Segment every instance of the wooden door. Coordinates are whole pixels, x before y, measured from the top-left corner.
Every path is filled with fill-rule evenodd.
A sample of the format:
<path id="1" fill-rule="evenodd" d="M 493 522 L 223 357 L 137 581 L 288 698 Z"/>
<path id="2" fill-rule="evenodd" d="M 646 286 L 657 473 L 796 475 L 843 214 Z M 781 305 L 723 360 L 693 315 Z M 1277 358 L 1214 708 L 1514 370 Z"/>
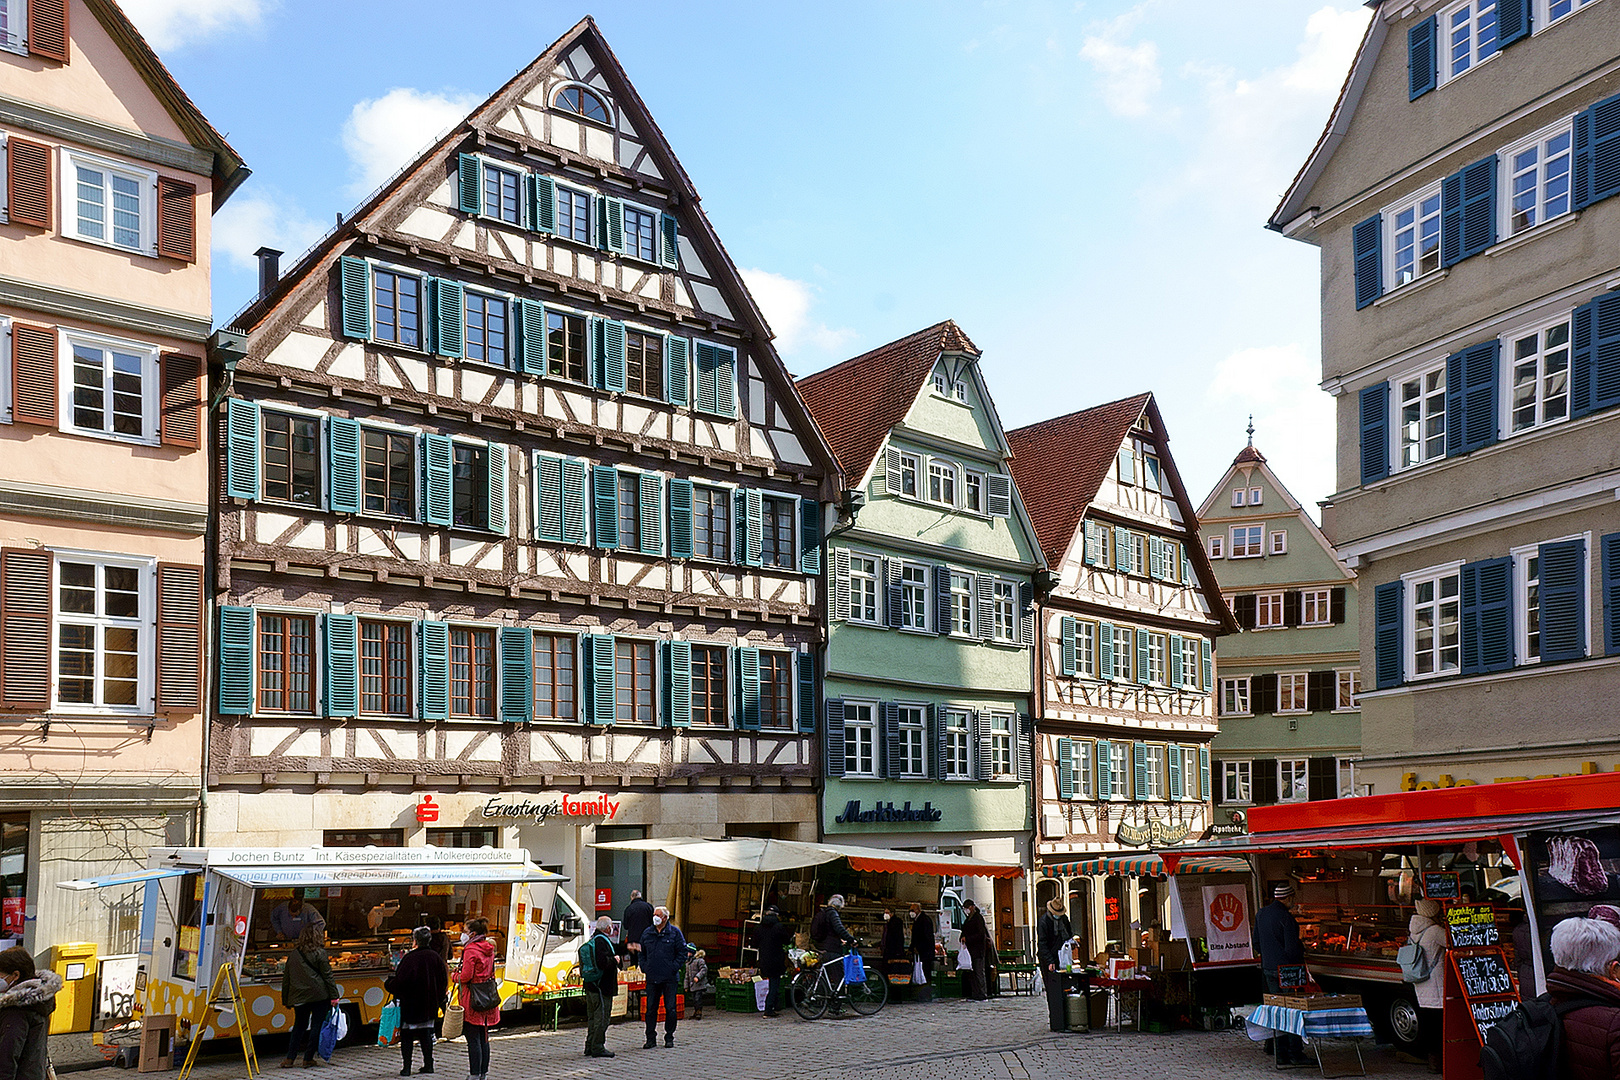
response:
<path id="1" fill-rule="evenodd" d="M 1014 883 L 1012 879 L 998 878 L 994 880 L 994 925 L 998 951 L 1018 951 L 1015 932 Z"/>

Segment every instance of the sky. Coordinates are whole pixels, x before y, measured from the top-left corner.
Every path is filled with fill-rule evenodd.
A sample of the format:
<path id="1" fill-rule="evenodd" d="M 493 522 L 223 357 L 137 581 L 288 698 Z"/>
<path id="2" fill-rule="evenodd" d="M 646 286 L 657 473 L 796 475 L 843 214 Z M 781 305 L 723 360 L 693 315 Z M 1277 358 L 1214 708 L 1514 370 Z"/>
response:
<path id="1" fill-rule="evenodd" d="M 1070 0 L 734 2 L 598 0 L 594 8 L 550 0 L 202 0 L 122 0 L 184 88 L 255 173 L 214 218 L 215 318 L 223 325 L 256 291 L 255 249 L 285 249 L 284 266 L 382 182 L 588 13 L 593 15 L 699 191 L 704 207 L 763 310 L 788 369 L 799 377 L 949 317 L 983 350 L 982 366 L 1004 426 L 1012 428 L 1149 389 L 1158 397 L 1174 457 L 1193 500 L 1200 502 L 1244 444 L 1249 414 L 1273 470 L 1309 510 L 1333 492 L 1333 402 L 1320 389 L 1318 250 L 1265 229 L 1265 222 L 1322 130 L 1370 15 L 1360 0 Z"/>

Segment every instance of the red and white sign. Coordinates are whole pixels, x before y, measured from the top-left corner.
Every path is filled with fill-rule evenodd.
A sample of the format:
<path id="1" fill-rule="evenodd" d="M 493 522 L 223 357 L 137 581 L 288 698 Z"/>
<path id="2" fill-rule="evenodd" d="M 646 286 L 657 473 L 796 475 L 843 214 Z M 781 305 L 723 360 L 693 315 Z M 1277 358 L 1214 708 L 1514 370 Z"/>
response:
<path id="1" fill-rule="evenodd" d="M 439 821 L 440 809 L 431 795 L 424 795 L 415 808 L 416 820 L 420 823 L 429 823 Z"/>
<path id="2" fill-rule="evenodd" d="M 1213 962 L 1253 959 L 1254 952 L 1248 914 L 1247 888 L 1244 884 L 1218 886 L 1204 886 L 1202 890 L 1209 960 Z"/>
<path id="3" fill-rule="evenodd" d="M 595 891 L 595 909 L 598 911 L 611 910 L 612 906 L 611 896 L 612 892 L 611 888 L 597 888 Z"/>
<path id="4" fill-rule="evenodd" d="M 248 929 L 248 920 L 246 915 L 239 914 L 234 917 L 233 924 L 233 928 L 236 935 L 240 937 L 246 936 Z"/>

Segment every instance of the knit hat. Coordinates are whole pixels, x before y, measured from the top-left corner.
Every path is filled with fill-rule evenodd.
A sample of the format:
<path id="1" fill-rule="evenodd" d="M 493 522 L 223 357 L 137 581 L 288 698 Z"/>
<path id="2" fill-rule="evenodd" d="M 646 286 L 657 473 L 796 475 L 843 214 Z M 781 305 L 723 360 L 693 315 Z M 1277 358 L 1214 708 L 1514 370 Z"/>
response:
<path id="1" fill-rule="evenodd" d="M 1441 906 L 1439 902 L 1433 899 L 1424 898 L 1416 901 L 1414 907 L 1416 914 L 1431 920 L 1435 919 L 1441 914 Z"/>
<path id="2" fill-rule="evenodd" d="M 1288 900 L 1294 899 L 1295 894 L 1295 888 L 1292 882 L 1288 881 L 1284 881 L 1273 888 L 1273 899 Z"/>

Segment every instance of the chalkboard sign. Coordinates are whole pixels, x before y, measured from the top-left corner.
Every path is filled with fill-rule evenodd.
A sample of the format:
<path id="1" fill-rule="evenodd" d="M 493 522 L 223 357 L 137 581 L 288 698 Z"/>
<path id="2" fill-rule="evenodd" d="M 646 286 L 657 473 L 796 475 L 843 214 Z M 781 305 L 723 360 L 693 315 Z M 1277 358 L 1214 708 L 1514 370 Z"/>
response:
<path id="1" fill-rule="evenodd" d="M 1485 1034 L 1518 1004 L 1513 979 L 1502 947 L 1493 945 L 1481 947 L 1454 947 L 1446 953 L 1448 967 L 1444 993 L 1444 1039 L 1448 1043 L 1466 1039 L 1470 1033 L 1483 1044 Z"/>
<path id="2" fill-rule="evenodd" d="M 1482 1044 L 1490 1029 L 1519 1006 L 1516 1000 L 1470 1001 L 1470 1011 Z"/>
<path id="3" fill-rule="evenodd" d="M 1455 905 L 1446 909 L 1445 918 L 1450 931 L 1452 947 L 1471 947 L 1495 945 L 1499 943 L 1499 933 L 1495 921 L 1494 907 L 1487 905 Z"/>
<path id="4" fill-rule="evenodd" d="M 1463 992 L 1468 999 L 1482 998 L 1514 992 L 1513 978 L 1499 948 L 1472 955 L 1454 956 Z"/>
<path id="5" fill-rule="evenodd" d="M 1460 898 L 1459 887 L 1459 875 L 1454 872 L 1424 872 L 1423 877 L 1423 891 L 1426 898 L 1438 900 L 1454 900 Z"/>
<path id="6" fill-rule="evenodd" d="M 1301 989 L 1305 987 L 1310 979 L 1305 965 L 1279 965 L 1277 969 L 1277 977 L 1280 990 L 1284 992 Z"/>

